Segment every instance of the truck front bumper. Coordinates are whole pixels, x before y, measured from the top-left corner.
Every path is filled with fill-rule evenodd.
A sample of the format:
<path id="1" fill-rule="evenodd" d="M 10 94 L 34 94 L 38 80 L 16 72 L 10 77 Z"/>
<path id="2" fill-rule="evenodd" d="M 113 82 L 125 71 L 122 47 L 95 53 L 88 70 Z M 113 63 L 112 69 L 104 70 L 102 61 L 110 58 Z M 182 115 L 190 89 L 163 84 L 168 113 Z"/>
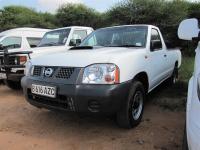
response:
<path id="1" fill-rule="evenodd" d="M 22 78 L 24 75 L 24 69 L 19 68 L 19 71 L 16 67 L 16 71 L 14 72 L 9 69 L 10 70 L 5 71 L 4 69 L 0 69 L 0 73 L 2 77 L 3 76 L 5 77 L 3 78 L 0 77 L 0 79 L 11 80 L 11 81 L 20 82 Z"/>
<path id="2" fill-rule="evenodd" d="M 27 56 L 30 60 L 30 58 L 29 54 L 33 52 L 28 51 L 18 52 L 7 52 L 9 51 L 5 49 L 4 51 L 0 52 L 0 72 L 1 76 L 4 76 L 4 79 L 7 80 L 15 81 L 16 82 L 20 82 L 22 77 L 24 76 L 25 64 L 20 64 L 20 56 Z"/>
<path id="3" fill-rule="evenodd" d="M 33 105 L 40 108 L 55 109 L 61 110 L 78 112 L 87 113 L 96 113 L 109 114 L 113 114 L 119 111 L 120 110 L 122 105 L 125 101 L 127 99 L 131 83 L 131 81 L 125 82 L 120 84 L 112 85 L 86 85 L 82 84 L 78 85 L 70 84 L 53 83 L 42 81 L 37 81 L 25 76 L 26 77 L 23 77 L 21 82 L 23 89 L 23 91 L 28 102 Z M 37 84 L 45 86 L 52 86 L 57 88 L 57 95 L 55 99 L 36 95 L 31 93 L 31 88 L 32 84 Z"/>
<path id="4" fill-rule="evenodd" d="M 3 75 L 7 78 L 3 78 L 1 79 L 9 80 L 13 81 L 20 82 L 22 78 L 24 75 L 24 70 L 18 69 L 20 70 L 15 71 L 17 72 L 8 71 L 4 71 L 0 70 L 0 74 L 5 74 Z"/>

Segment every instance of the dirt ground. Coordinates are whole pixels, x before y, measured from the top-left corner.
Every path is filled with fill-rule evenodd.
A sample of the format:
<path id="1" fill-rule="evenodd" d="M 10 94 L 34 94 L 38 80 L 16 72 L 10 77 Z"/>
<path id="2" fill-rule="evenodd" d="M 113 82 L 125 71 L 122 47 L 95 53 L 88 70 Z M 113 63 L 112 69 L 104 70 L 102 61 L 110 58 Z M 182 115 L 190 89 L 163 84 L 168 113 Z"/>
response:
<path id="1" fill-rule="evenodd" d="M 162 87 L 158 90 L 149 96 L 148 101 L 146 102 L 144 115 L 142 123 L 137 127 L 130 130 L 120 129 L 115 123 L 114 119 L 103 117 L 80 116 L 72 113 L 59 113 L 33 107 L 26 102 L 21 91 L 14 91 L 7 88 L 6 86 L 0 85 L 0 150 L 77 150 L 180 150 L 182 141 L 183 131 L 185 119 L 185 112 L 182 104 L 186 94 L 180 94 L 178 99 L 176 93 L 173 93 L 171 88 L 166 89 Z M 167 105 L 169 101 L 171 105 Z"/>

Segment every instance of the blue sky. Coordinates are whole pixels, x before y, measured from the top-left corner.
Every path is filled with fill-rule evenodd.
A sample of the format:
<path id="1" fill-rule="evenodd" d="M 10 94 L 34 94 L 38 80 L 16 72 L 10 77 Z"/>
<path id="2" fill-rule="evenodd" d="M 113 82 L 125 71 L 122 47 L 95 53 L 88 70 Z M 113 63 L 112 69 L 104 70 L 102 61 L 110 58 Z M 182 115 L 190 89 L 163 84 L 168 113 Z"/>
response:
<path id="1" fill-rule="evenodd" d="M 39 11 L 46 11 L 51 12 L 53 13 L 61 4 L 70 2 L 77 3 L 82 3 L 88 6 L 96 9 L 101 12 L 105 11 L 112 6 L 113 6 L 113 4 L 117 3 L 121 0 L 0 0 L 0 8 L 5 7 L 3 6 L 14 5 L 20 5 L 30 7 L 35 9 Z"/>

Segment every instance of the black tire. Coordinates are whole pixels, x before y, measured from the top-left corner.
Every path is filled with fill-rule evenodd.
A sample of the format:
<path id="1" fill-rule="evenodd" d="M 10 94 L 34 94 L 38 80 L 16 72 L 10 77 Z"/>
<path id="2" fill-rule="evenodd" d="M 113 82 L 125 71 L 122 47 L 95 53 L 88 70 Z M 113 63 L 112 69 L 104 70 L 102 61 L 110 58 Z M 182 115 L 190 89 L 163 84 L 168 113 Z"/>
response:
<path id="1" fill-rule="evenodd" d="M 168 80 L 169 84 L 172 85 L 176 84 L 178 79 L 178 67 L 179 66 L 175 65 L 172 75 Z"/>
<path id="2" fill-rule="evenodd" d="M 189 150 L 188 145 L 187 138 L 186 129 L 185 129 L 183 141 L 182 150 Z"/>
<path id="3" fill-rule="evenodd" d="M 134 127 L 138 125 L 141 121 L 143 114 L 145 98 L 146 96 L 143 84 L 139 81 L 134 81 L 130 89 L 129 93 L 128 98 L 123 105 L 121 111 L 117 113 L 117 122 L 120 127 L 123 128 L 129 129 Z M 133 110 L 135 109 L 135 112 L 137 109 L 133 108 L 137 105 L 137 99 L 139 98 L 135 97 L 139 95 L 141 97 L 138 99 L 143 99 L 138 101 L 142 101 L 142 103 L 139 102 L 139 108 L 138 115 L 137 118 L 134 114 Z M 140 111 L 140 115 L 139 113 Z"/>
<path id="4" fill-rule="evenodd" d="M 4 84 L 3 80 L 0 79 L 0 85 L 3 84 Z"/>
<path id="5" fill-rule="evenodd" d="M 4 83 L 11 89 L 16 90 L 20 90 L 21 88 L 21 83 L 19 82 L 8 80 L 4 80 Z"/>

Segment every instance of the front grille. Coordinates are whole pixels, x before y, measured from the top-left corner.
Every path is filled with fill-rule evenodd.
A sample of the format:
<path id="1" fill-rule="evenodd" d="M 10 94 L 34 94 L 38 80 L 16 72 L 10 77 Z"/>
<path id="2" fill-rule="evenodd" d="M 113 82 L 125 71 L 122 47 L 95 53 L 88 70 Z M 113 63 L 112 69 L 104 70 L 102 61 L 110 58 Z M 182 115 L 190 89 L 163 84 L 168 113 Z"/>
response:
<path id="1" fill-rule="evenodd" d="M 33 76 L 41 76 L 42 68 L 43 67 L 38 66 L 34 66 L 33 72 Z"/>
<path id="2" fill-rule="evenodd" d="M 55 99 L 46 97 L 33 94 L 32 94 L 30 89 L 28 89 L 28 98 L 32 101 L 37 102 L 35 103 L 41 104 L 52 107 L 59 109 L 61 109 L 71 111 L 75 111 L 75 107 L 73 101 L 73 99 L 69 97 L 62 95 L 57 95 L 57 98 Z"/>
<path id="3" fill-rule="evenodd" d="M 12 57 L 8 57 L 8 61 L 9 65 L 18 65 L 18 61 L 19 62 L 17 57 L 11 56 Z"/>
<path id="4" fill-rule="evenodd" d="M 5 65 L 18 65 L 19 63 L 19 58 L 14 56 L 10 56 L 9 58 L 8 56 L 8 63 Z M 0 57 L 0 65 L 4 65 L 4 58 L 2 57 Z"/>
<path id="5" fill-rule="evenodd" d="M 68 68 L 51 67 L 50 67 L 34 66 L 33 72 L 33 76 L 38 76 L 45 77 L 43 76 L 48 77 L 44 75 L 46 74 L 44 73 L 42 73 L 42 71 L 49 68 L 53 69 L 53 71 L 52 75 L 51 75 L 47 78 L 52 78 L 65 79 L 69 79 L 71 77 L 75 70 L 75 68 L 68 67 Z"/>
<path id="6" fill-rule="evenodd" d="M 74 72 L 74 68 L 61 68 L 58 73 L 57 72 L 56 78 L 67 79 L 69 79 L 73 73 Z"/>

